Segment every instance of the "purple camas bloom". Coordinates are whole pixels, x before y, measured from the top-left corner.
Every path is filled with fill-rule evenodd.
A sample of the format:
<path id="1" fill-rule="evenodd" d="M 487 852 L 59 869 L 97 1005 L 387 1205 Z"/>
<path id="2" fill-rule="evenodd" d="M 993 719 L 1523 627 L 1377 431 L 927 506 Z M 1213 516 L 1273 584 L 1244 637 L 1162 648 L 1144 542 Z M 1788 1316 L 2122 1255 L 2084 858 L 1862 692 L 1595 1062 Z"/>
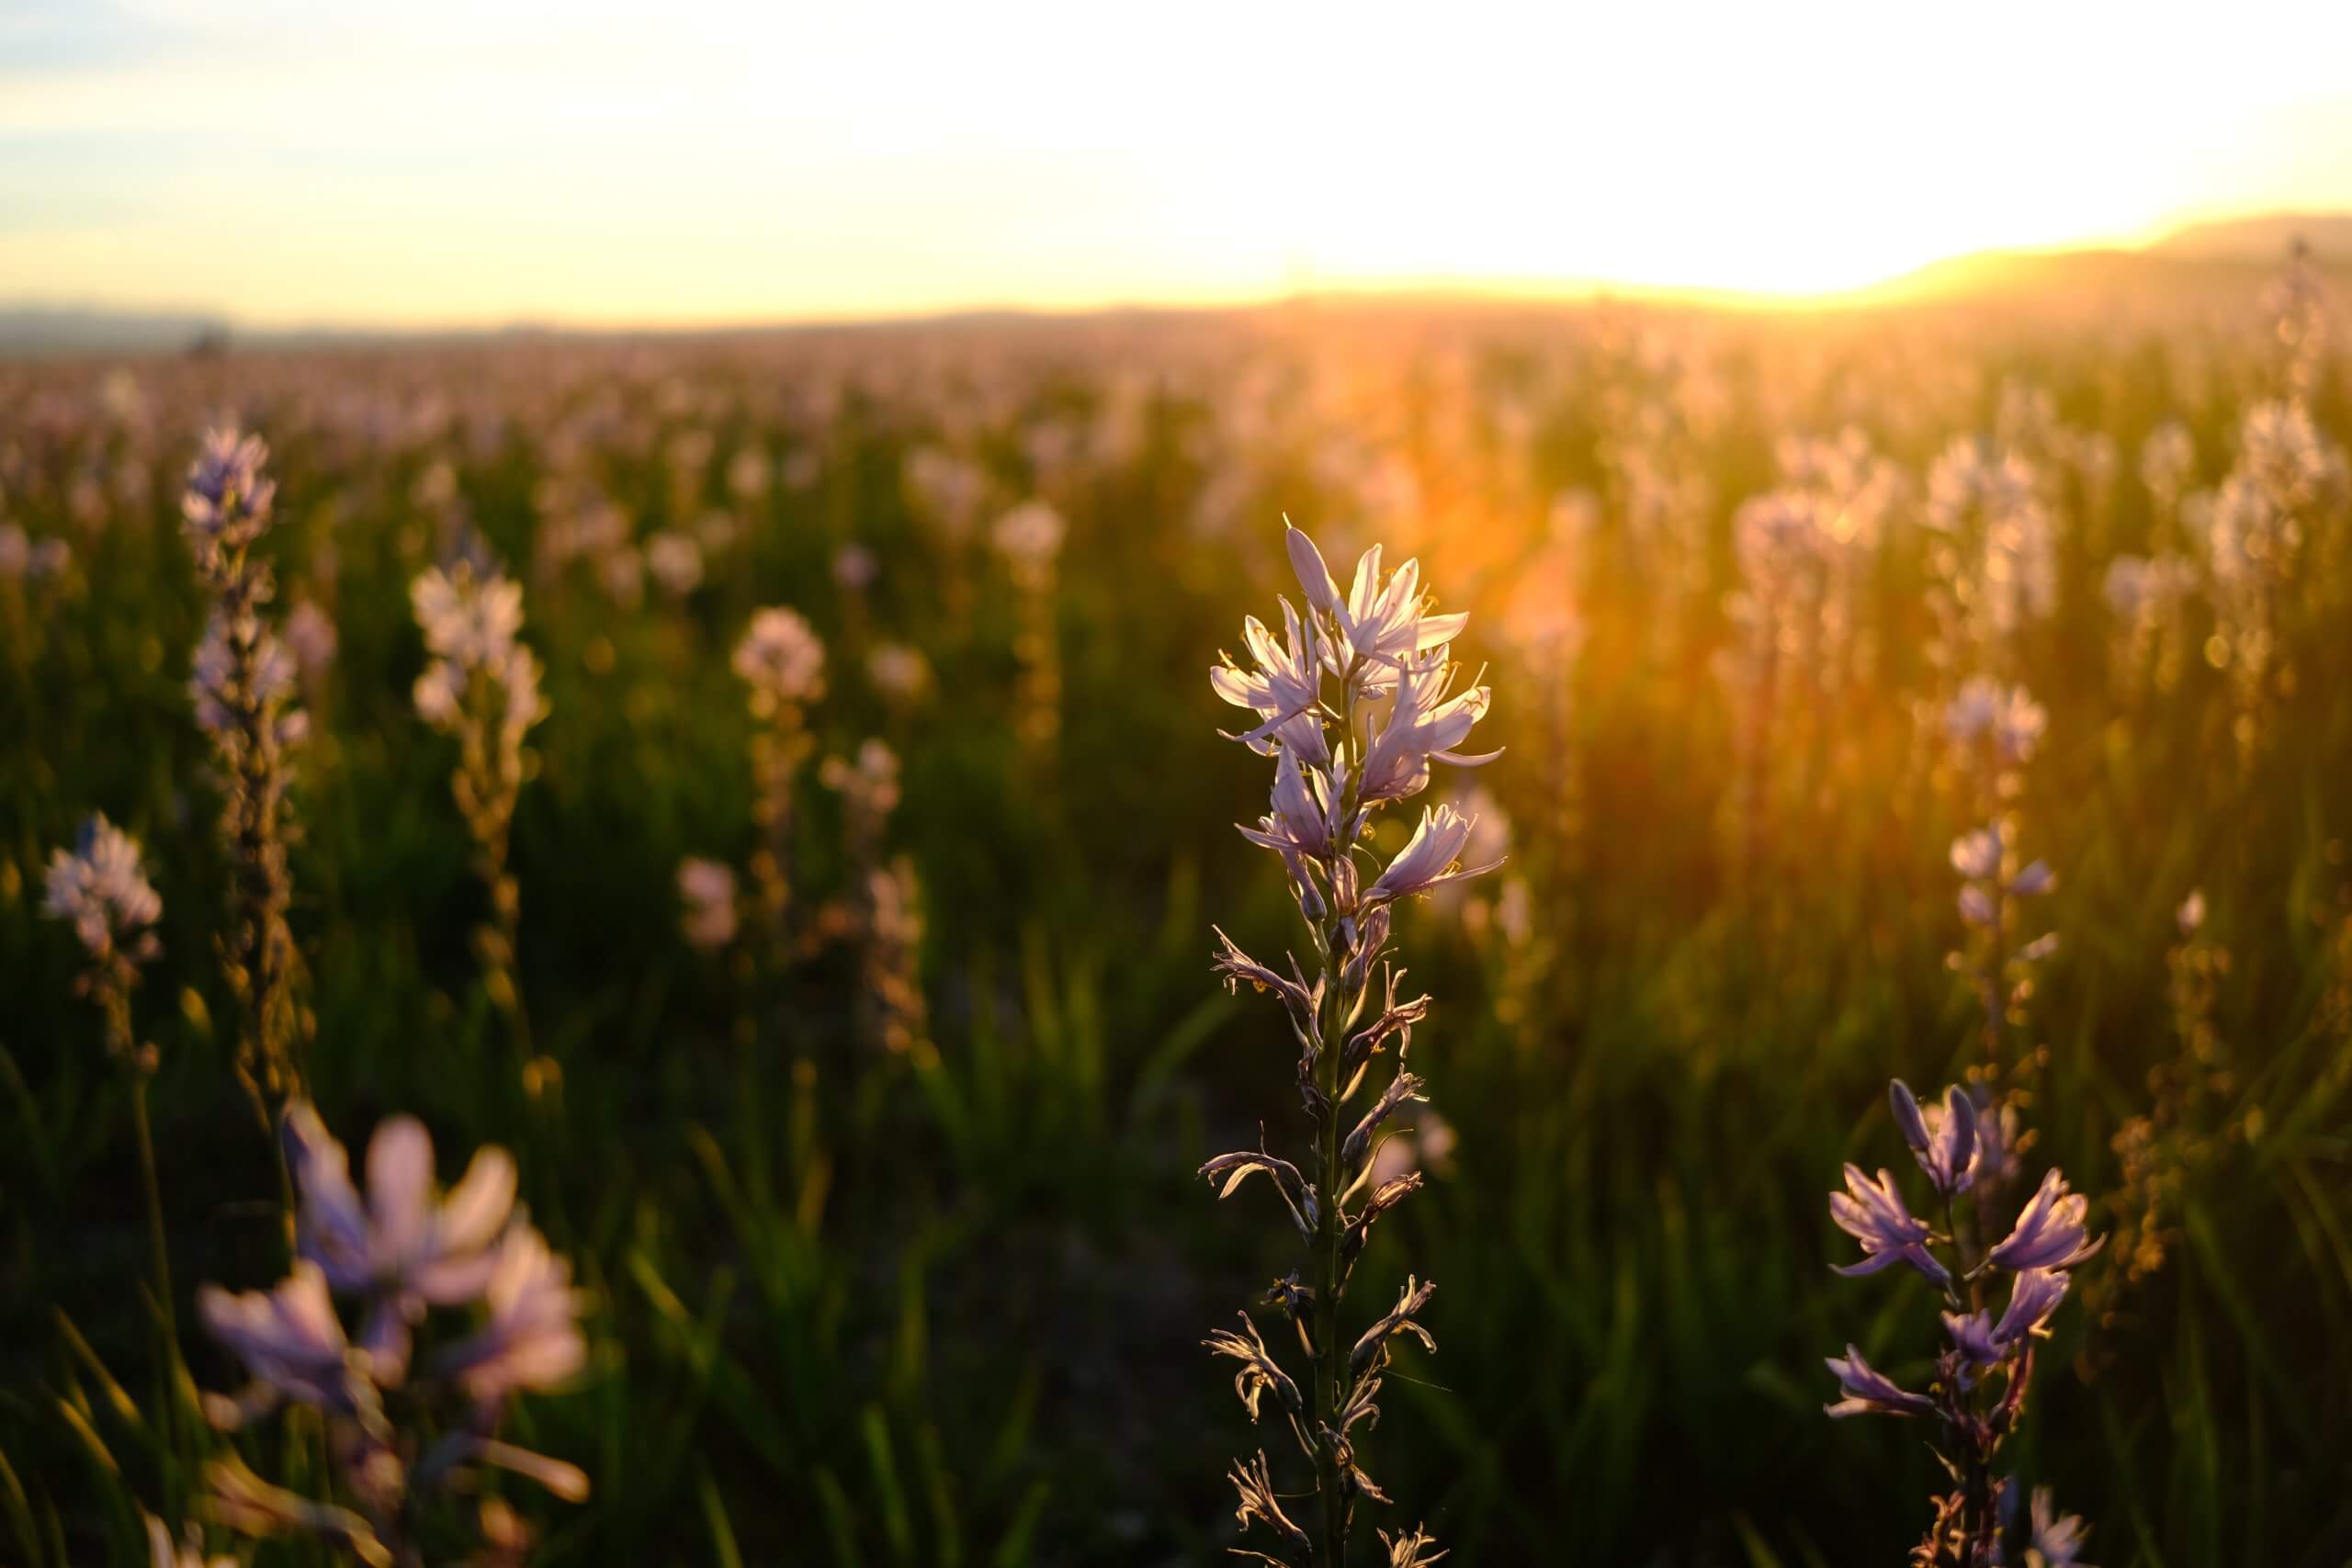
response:
<path id="1" fill-rule="evenodd" d="M 290 702 L 298 666 L 277 641 L 266 610 L 276 588 L 268 564 L 252 548 L 268 528 L 274 485 L 260 473 L 267 450 L 258 439 L 211 433 L 189 474 L 182 500 L 183 530 L 209 600 L 206 631 L 195 655 L 189 690 L 198 719 L 210 739 L 222 801 L 219 834 L 233 863 L 229 930 L 220 946 L 225 976 L 240 1009 L 237 1076 L 258 1110 L 269 1114 L 273 1098 L 299 1096 L 303 1021 L 296 997 L 301 964 L 284 914 L 291 899 L 284 820 L 289 773 L 282 752 L 307 732 L 306 718 Z"/>
<path id="2" fill-rule="evenodd" d="M 1942 1106 L 1924 1109 L 1899 1078 L 1890 1085 L 1890 1101 L 1902 1134 L 1938 1191 L 1948 1196 L 1965 1190 L 1974 1179 L 1978 1152 L 1974 1103 L 1958 1085 L 1949 1089 Z"/>
<path id="3" fill-rule="evenodd" d="M 1833 1419 L 1863 1414 L 1883 1414 L 1902 1416 L 1932 1416 L 1938 1413 L 1935 1404 L 1928 1398 L 1904 1391 L 1890 1379 L 1869 1365 L 1859 1348 L 1849 1345 L 1845 1359 L 1826 1358 L 1826 1364 L 1838 1380 L 1846 1397 L 1824 1408 Z"/>
<path id="4" fill-rule="evenodd" d="M 2025 1560 L 2028 1568 L 2092 1568 L 2081 1557 L 2088 1531 L 2078 1515 L 2059 1516 L 2050 1488 L 2036 1488 L 2030 1503 L 2030 1537 Z"/>
<path id="5" fill-rule="evenodd" d="M 537 1231 L 521 1225 L 510 1232 L 496 1252 L 482 1293 L 489 1310 L 488 1321 L 479 1333 L 451 1348 L 438 1365 L 480 1402 L 495 1402 L 520 1391 L 555 1388 L 574 1375 L 585 1360 L 586 1344 L 578 1325 L 582 1297 L 571 1285 L 571 1263 L 554 1255 Z"/>
<path id="6" fill-rule="evenodd" d="M 256 622 L 246 630 L 242 648 L 232 645 L 231 622 L 218 608 L 211 615 L 192 660 L 189 693 L 199 727 L 218 739 L 232 729 L 238 722 L 234 709 L 242 693 L 271 728 L 281 749 L 298 744 L 308 735 L 308 716 L 300 707 L 290 706 L 300 668 L 296 659 L 266 625 Z"/>
<path id="7" fill-rule="evenodd" d="M 2030 1269 L 2018 1275 L 2009 1303 L 1997 1320 L 1983 1310 L 1967 1314 L 1944 1313 L 1943 1321 L 1963 1362 L 1973 1370 L 1984 1370 L 2002 1361 L 2029 1337 L 2041 1335 L 2047 1321 L 2070 1290 L 2070 1275 L 2056 1270 Z"/>
<path id="8" fill-rule="evenodd" d="M 298 1258 L 289 1276 L 272 1291 L 232 1293 L 210 1283 L 198 1288 L 198 1309 L 209 1332 L 238 1356 L 253 1377 L 273 1396 L 322 1410 L 348 1414 L 359 1406 L 356 1389 L 365 1386 L 366 1356 L 354 1367 L 354 1353 L 334 1308 L 327 1278 L 316 1262 Z"/>
<path id="9" fill-rule="evenodd" d="M 2018 1221 L 2016 1234 L 1963 1273 L 1935 1257 L 1933 1247 L 1947 1247 L 1966 1266 L 1971 1219 L 1982 1224 L 1989 1190 L 1999 1191 L 2017 1141 L 2008 1106 L 1991 1112 L 1959 1085 L 1947 1089 L 1939 1106 L 1922 1106 L 1899 1079 L 1889 1088 L 1890 1104 L 1904 1137 L 1953 1217 L 1954 1236 L 1939 1235 L 1911 1215 L 1886 1171 L 1871 1181 L 1850 1163 L 1845 1168 L 1847 1192 L 1831 1195 L 1832 1218 L 1863 1243 L 1864 1262 L 1838 1269 L 1850 1275 L 1876 1271 L 1897 1260 L 1908 1261 L 1941 1286 L 1947 1305 L 1940 1316 L 1950 1346 L 1938 1356 L 1936 1379 L 1925 1394 L 1911 1394 L 1869 1366 L 1857 1348 L 1827 1362 L 1846 1397 L 1826 1408 L 1833 1417 L 1869 1413 L 1932 1416 L 1939 1420 L 1936 1449 L 1954 1485 L 1935 1496 L 1933 1522 L 1911 1561 L 1927 1568 L 1978 1568 L 2012 1560 L 2003 1554 L 2016 1545 L 2014 1483 L 1994 1471 L 1999 1451 L 2023 1418 L 2035 1358 L 2032 1346 L 2072 1288 L 2066 1269 L 2098 1250 L 2084 1233 L 2085 1199 L 2067 1193 L 2063 1176 L 2052 1170 Z M 1988 1308 L 1984 1275 L 1996 1269 L 2014 1272 L 2007 1303 L 1996 1318 Z M 2063 1529 L 2053 1535 L 2049 1562 L 2067 1562 L 2077 1536 Z M 1971 857 L 1956 847 L 1955 863 Z M 1966 1211 L 1955 1201 L 1968 1193 Z"/>
<path id="10" fill-rule="evenodd" d="M 268 449 L 258 436 L 242 436 L 232 429 L 209 432 L 200 453 L 188 473 L 182 503 L 185 528 L 199 556 L 240 550 L 258 538 L 268 527 L 276 483 L 261 475 Z"/>
<path id="11" fill-rule="evenodd" d="M 434 1155 L 427 1132 L 413 1118 L 395 1117 L 378 1126 L 366 1158 L 368 1191 L 365 1203 L 350 1179 L 347 1156 L 310 1105 L 297 1102 L 285 1122 L 288 1157 L 301 1197 L 298 1233 L 300 1249 L 338 1291 L 368 1293 L 374 1304 L 363 1337 L 385 1382 L 396 1382 L 407 1360 L 410 1328 L 430 1305 L 450 1305 L 479 1298 L 492 1276 L 499 1256 L 492 1249 L 513 1215 L 517 1182 L 513 1159 L 494 1145 L 479 1150 L 459 1183 L 438 1201 L 434 1194 Z"/>
<path id="12" fill-rule="evenodd" d="M 422 1560 L 410 1541 L 415 1496 L 434 1490 L 471 1496 L 480 1489 L 469 1467 L 487 1463 L 531 1477 L 570 1501 L 585 1496 L 587 1479 L 576 1467 L 499 1441 L 496 1430 L 514 1394 L 560 1385 L 584 1364 L 587 1353 L 569 1265 L 514 1211 L 515 1168 L 501 1149 L 481 1150 L 455 1189 L 435 1193 L 430 1140 L 413 1118 L 388 1118 L 369 1143 L 366 1199 L 351 1183 L 346 1155 L 307 1102 L 296 1101 L 286 1113 L 286 1147 L 299 1188 L 298 1257 L 288 1276 L 272 1291 L 234 1293 L 206 1284 L 197 1298 L 206 1326 L 243 1362 L 254 1382 L 238 1398 L 206 1393 L 203 1409 L 217 1427 L 235 1430 L 289 1401 L 322 1413 L 336 1492 L 355 1508 L 316 1503 L 265 1482 L 230 1457 L 210 1469 L 216 1518 L 248 1534 L 290 1530 L 325 1537 L 381 1568 Z M 413 1358 L 412 1335 L 431 1332 L 428 1307 L 462 1309 L 477 1303 L 485 1310 L 476 1332 Z M 363 1330 L 353 1339 L 336 1297 L 356 1298 Z"/>
<path id="13" fill-rule="evenodd" d="M 2096 1254 L 2105 1240 L 2089 1240 L 2086 1226 L 2087 1197 L 2070 1192 L 2064 1174 L 2054 1168 L 2047 1172 L 2040 1187 L 2020 1213 L 2010 1235 L 1988 1253 L 1983 1266 L 2018 1271 L 2069 1269 Z"/>
<path id="14" fill-rule="evenodd" d="M 1951 1274 L 1928 1248 L 1932 1228 L 1910 1213 L 1889 1172 L 1882 1169 L 1874 1180 L 1850 1162 L 1843 1168 L 1847 1191 L 1829 1196 L 1834 1223 L 1859 1240 L 1865 1255 L 1860 1263 L 1835 1267 L 1836 1272 L 1851 1277 L 1875 1273 L 1898 1262 L 1906 1263 L 1940 1286 L 1950 1283 Z"/>
<path id="15" fill-rule="evenodd" d="M 2010 1302 L 1993 1331 L 1996 1343 L 2006 1346 L 2020 1343 L 2027 1336 L 2041 1334 L 2048 1320 L 2069 1292 L 2072 1276 L 2056 1269 L 2029 1269 L 2018 1273 L 2014 1283 Z"/>
<path id="16" fill-rule="evenodd" d="M 2021 766 L 2031 760 L 2047 728 L 2047 715 L 2023 686 L 2007 687 L 1984 676 L 1969 677 L 1945 710 L 1947 733 L 1954 745 L 1964 749 L 1988 742 L 2004 765 Z"/>
<path id="17" fill-rule="evenodd" d="M 1381 1170 L 1382 1128 L 1405 1108 L 1426 1100 L 1424 1079 L 1401 1065 L 1429 998 L 1398 997 L 1399 970 L 1381 967 L 1392 935 L 1394 902 L 1478 874 L 1458 868 L 1477 820 L 1445 804 L 1425 808 L 1408 843 L 1384 865 L 1367 845 L 1380 807 L 1420 793 L 1438 761 L 1466 766 L 1490 760 L 1457 750 L 1492 701 L 1483 684 L 1458 691 L 1448 646 L 1467 617 L 1430 614 L 1417 562 L 1383 580 L 1379 548 L 1365 552 L 1343 597 L 1311 539 L 1290 528 L 1285 549 L 1306 595 L 1306 614 L 1283 600 L 1281 637 L 1253 616 L 1243 624 L 1250 667 L 1224 655 L 1209 673 L 1215 693 L 1258 721 L 1233 739 L 1276 761 L 1266 815 L 1241 833 L 1280 857 L 1295 902 L 1315 934 L 1313 977 L 1293 958 L 1287 974 L 1254 960 L 1223 935 L 1216 967 L 1233 987 L 1244 980 L 1282 998 L 1301 1050 L 1296 1074 L 1316 1143 L 1307 1171 L 1261 1146 L 1208 1160 L 1200 1171 L 1229 1193 L 1251 1174 L 1268 1175 L 1308 1252 L 1308 1267 L 1280 1285 L 1269 1302 L 1285 1314 L 1315 1363 L 1312 1378 L 1291 1379 L 1246 1315 L 1242 1334 L 1220 1333 L 1205 1343 L 1241 1364 L 1236 1386 L 1254 1420 L 1270 1393 L 1315 1474 L 1313 1534 L 1283 1513 L 1265 1457 L 1234 1469 L 1242 1525 L 1261 1524 L 1317 1563 L 1343 1562 L 1356 1500 L 1386 1501 L 1362 1468 L 1355 1434 L 1374 1426 L 1382 1378 L 1401 1341 L 1435 1346 L 1416 1316 L 1435 1287 L 1413 1280 L 1396 1308 L 1343 1350 L 1338 1305 L 1374 1220 L 1423 1185 L 1419 1170 Z M 1363 1111 L 1347 1109 L 1391 1041 L 1398 1066 Z M 1424 1565 L 1440 1554 L 1418 1529 L 1390 1541 L 1391 1562 Z"/>

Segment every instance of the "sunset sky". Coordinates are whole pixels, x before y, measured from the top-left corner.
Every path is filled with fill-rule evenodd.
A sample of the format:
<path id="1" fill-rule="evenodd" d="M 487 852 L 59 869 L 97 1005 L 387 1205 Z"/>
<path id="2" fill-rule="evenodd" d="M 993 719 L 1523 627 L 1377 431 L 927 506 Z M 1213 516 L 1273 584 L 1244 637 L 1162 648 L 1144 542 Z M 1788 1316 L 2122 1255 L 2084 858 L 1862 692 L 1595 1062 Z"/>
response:
<path id="1" fill-rule="evenodd" d="M 752 6 L 424 0 L 378 7 L 276 0 L 0 0 L 0 301 L 206 310 L 264 324 L 687 323 L 1022 305 L 1255 299 L 1310 287 L 1583 281 L 1805 293 L 1855 286 L 1973 248 L 2143 239 L 2185 217 L 2352 209 L 2352 6 L 2266 4 L 2173 13 L 2143 5 L 1826 6 L 1450 6 L 1050 4 Z"/>

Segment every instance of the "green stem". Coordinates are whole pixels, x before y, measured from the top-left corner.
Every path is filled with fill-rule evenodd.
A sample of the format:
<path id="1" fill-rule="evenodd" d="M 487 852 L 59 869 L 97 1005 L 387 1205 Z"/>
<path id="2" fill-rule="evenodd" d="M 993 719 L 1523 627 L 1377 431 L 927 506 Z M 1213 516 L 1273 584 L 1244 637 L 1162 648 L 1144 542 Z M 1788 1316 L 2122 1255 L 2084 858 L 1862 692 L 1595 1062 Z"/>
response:
<path id="1" fill-rule="evenodd" d="M 175 1299 L 147 1096 L 149 1074 L 134 1066 L 131 1101 L 147 1214 L 153 1288 L 161 1322 L 164 1393 L 158 1409 L 167 1470 L 178 1456 L 180 1376 L 181 1355 L 177 1337 Z"/>
<path id="2" fill-rule="evenodd" d="M 1341 966 L 1336 956 L 1338 918 L 1334 914 L 1325 922 L 1325 993 L 1316 1083 L 1325 1109 L 1318 1133 L 1318 1174 L 1323 1189 L 1315 1240 L 1316 1448 L 1318 1495 L 1321 1505 L 1321 1541 L 1316 1550 L 1317 1563 L 1337 1568 L 1345 1562 L 1347 1528 L 1338 1438 L 1345 1371 L 1337 1312 L 1343 1238 L 1339 1096 L 1344 1021 Z"/>

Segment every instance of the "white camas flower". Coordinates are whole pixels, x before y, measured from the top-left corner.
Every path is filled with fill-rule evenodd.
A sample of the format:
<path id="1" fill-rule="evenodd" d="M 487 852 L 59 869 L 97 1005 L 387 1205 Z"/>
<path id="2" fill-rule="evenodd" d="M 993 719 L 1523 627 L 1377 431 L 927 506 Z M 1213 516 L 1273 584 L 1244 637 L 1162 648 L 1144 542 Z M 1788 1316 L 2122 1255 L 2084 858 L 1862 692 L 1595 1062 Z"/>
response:
<path id="1" fill-rule="evenodd" d="M 1230 987 L 1244 982 L 1281 997 L 1302 1048 L 1297 1077 L 1321 1143 L 1319 1190 L 1265 1146 L 1216 1157 L 1200 1168 L 1227 1194 L 1251 1171 L 1270 1175 L 1302 1237 L 1317 1245 L 1308 1280 L 1295 1273 L 1279 1296 L 1304 1335 L 1303 1302 L 1335 1303 L 1375 1220 L 1422 1185 L 1418 1170 L 1375 1174 L 1384 1125 L 1404 1107 L 1427 1100 L 1423 1079 L 1400 1066 L 1430 998 L 1399 996 L 1400 969 L 1386 964 L 1395 902 L 1478 873 L 1458 868 L 1477 820 L 1445 804 L 1426 807 L 1408 842 L 1363 886 L 1374 862 L 1364 843 L 1379 808 L 1426 788 L 1433 760 L 1470 765 L 1490 760 L 1456 750 L 1491 703 L 1484 685 L 1458 692 L 1448 646 L 1467 617 L 1430 615 L 1416 562 L 1383 581 L 1377 547 L 1360 559 L 1351 592 L 1342 597 L 1311 539 L 1290 528 L 1285 549 L 1307 597 L 1306 614 L 1282 600 L 1283 637 L 1252 616 L 1243 626 L 1252 668 L 1224 655 L 1209 673 L 1213 690 L 1259 721 L 1236 739 L 1276 760 L 1266 814 L 1242 835 L 1280 855 L 1301 914 L 1316 927 L 1318 971 L 1312 979 L 1294 960 L 1287 975 L 1255 961 L 1222 934 L 1216 967 Z M 1427 1302 L 1430 1287 L 1409 1283 L 1396 1309 L 1357 1340 L 1342 1374 L 1317 1372 L 1315 1406 L 1328 1434 L 1376 1420 L 1380 1375 L 1400 1337 L 1435 1348 L 1412 1314 Z M 1264 1457 L 1233 1471 L 1244 1526 L 1259 1520 L 1319 1561 L 1345 1556 L 1345 1533 L 1328 1506 L 1319 1545 L 1283 1514 Z M 1295 1416 L 1305 1402 L 1254 1331 L 1213 1337 L 1210 1348 L 1244 1362 L 1238 1387 L 1252 1417 L 1271 1388 Z M 1348 1110 L 1374 1057 L 1393 1040 L 1398 1067 L 1365 1111 Z M 1433 1562 L 1435 1550 L 1419 1531 L 1403 1539 L 1397 1562 Z M 1351 1458 L 1341 1495 L 1382 1498 Z M 1336 997 L 1336 1027 L 1322 1018 L 1325 998 Z"/>
<path id="2" fill-rule="evenodd" d="M 1278 750 L 1270 812 L 1255 829 L 1243 825 L 1239 830 L 1249 840 L 1277 852 L 1318 856 L 1329 854 L 1345 829 L 1338 817 L 1344 805 L 1344 774 L 1335 777 L 1325 770 L 1303 770 L 1295 748 L 1284 746 Z"/>
<path id="3" fill-rule="evenodd" d="M 881 695 L 893 702 L 907 703 L 922 694 L 932 679 L 929 663 L 919 650 L 901 643 L 887 642 L 875 645 L 867 659 L 867 679 Z"/>
<path id="4" fill-rule="evenodd" d="M 1067 525 L 1058 512 L 1042 501 L 1031 500 L 1012 508 L 999 519 L 990 534 L 995 546 L 1014 566 L 1035 570 L 1050 565 L 1059 554 L 1067 534 Z"/>
<path id="5" fill-rule="evenodd" d="M 1427 615 L 1428 596 L 1420 592 L 1419 560 L 1409 559 L 1384 582 L 1380 579 L 1383 547 L 1375 544 L 1360 557 L 1348 594 L 1343 601 L 1318 549 L 1306 534 L 1293 526 L 1286 533 L 1286 548 L 1294 569 L 1311 604 L 1337 618 L 1348 653 L 1356 660 L 1394 666 L 1409 655 L 1430 652 L 1452 641 L 1467 626 L 1467 614 Z M 1327 649 L 1335 674 L 1346 673 L 1340 649 Z"/>
<path id="6" fill-rule="evenodd" d="M 869 738 L 862 742 L 854 760 L 829 756 L 819 769 L 820 783 L 842 794 L 854 809 L 878 820 L 895 811 L 901 800 L 901 764 L 895 751 L 882 739 Z"/>
<path id="7" fill-rule="evenodd" d="M 1211 686 L 1227 704 L 1254 710 L 1262 722 L 1242 736 L 1231 736 L 1261 754 L 1272 754 L 1278 745 L 1299 752 L 1310 763 L 1321 764 L 1329 756 L 1318 708 L 1320 698 L 1320 656 L 1315 645 L 1313 627 L 1283 599 L 1284 637 L 1279 642 L 1255 615 L 1244 617 L 1244 644 L 1259 668 L 1246 671 L 1226 654 L 1210 671 Z"/>
<path id="8" fill-rule="evenodd" d="M 1392 706 L 1365 752 L 1361 794 L 1367 803 L 1400 800 L 1420 792 L 1429 784 L 1431 761 L 1468 767 L 1483 765 L 1501 753 L 1466 754 L 1456 750 L 1491 706 L 1491 689 L 1482 684 L 1452 694 L 1456 670 L 1448 658 L 1449 649 L 1443 645 L 1401 658 L 1394 682 Z"/>
<path id="9" fill-rule="evenodd" d="M 683 909 L 682 931 L 688 944 L 702 952 L 715 952 L 730 942 L 738 931 L 737 880 L 733 870 L 722 863 L 700 857 L 686 857 L 678 864 L 677 882 Z"/>
<path id="10" fill-rule="evenodd" d="M 429 566 L 411 583 L 413 612 L 431 653 L 468 670 L 502 665 L 514 645 L 523 624 L 522 586 L 497 574 L 479 582 L 469 566 L 461 563 L 451 575 Z"/>
<path id="11" fill-rule="evenodd" d="M 703 547 L 692 536 L 673 530 L 657 533 L 646 543 L 645 566 L 672 597 L 684 597 L 702 581 L 704 570 Z"/>
<path id="12" fill-rule="evenodd" d="M 757 611 L 732 655 L 732 669 L 756 694 L 779 704 L 804 705 L 823 694 L 824 647 L 804 617 L 790 608 L 770 607 Z"/>
<path id="13" fill-rule="evenodd" d="M 1458 864 L 1477 819 L 1464 817 L 1448 804 L 1425 808 L 1420 822 L 1409 840 L 1363 895 L 1363 905 L 1374 907 L 1491 871 L 1499 862 L 1464 870 Z"/>
<path id="14" fill-rule="evenodd" d="M 412 689 L 418 716 L 437 728 L 455 729 L 463 721 L 477 674 L 503 695 L 498 728 L 501 756 L 515 766 L 523 736 L 548 712 L 540 692 L 541 668 L 537 657 L 518 637 L 523 620 L 521 585 L 494 571 L 485 580 L 478 579 L 469 564 L 460 562 L 449 574 L 429 567 L 411 584 L 412 607 L 433 658 Z"/>
<path id="15" fill-rule="evenodd" d="M 144 874 L 138 843 L 100 814 L 95 814 L 82 826 L 74 850 L 54 850 L 45 877 L 42 913 L 72 924 L 78 941 L 95 955 L 139 947 L 141 935 L 161 917 L 161 898 Z"/>

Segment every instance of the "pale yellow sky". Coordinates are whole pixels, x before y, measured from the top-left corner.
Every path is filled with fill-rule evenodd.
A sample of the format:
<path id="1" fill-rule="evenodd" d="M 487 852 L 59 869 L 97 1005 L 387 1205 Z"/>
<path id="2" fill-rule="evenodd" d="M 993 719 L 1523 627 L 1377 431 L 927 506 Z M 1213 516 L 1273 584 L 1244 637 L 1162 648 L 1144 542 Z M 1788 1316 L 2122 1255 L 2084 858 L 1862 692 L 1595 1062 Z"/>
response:
<path id="1" fill-rule="evenodd" d="M 394 8 L 290 0 L 0 0 L 0 300 L 212 309 L 255 324 L 695 323 L 936 310 L 1263 298 L 1309 285 L 1584 281 L 1795 292 L 1853 287 L 1972 248 L 2144 238 L 2181 218 L 2256 210 L 2352 209 L 2352 6 L 2245 3 L 2232 9 L 1992 2 L 1936 17 L 1904 5 L 1296 6 L 1216 0 L 1156 11 L 1095 3 L 788 5 L 413 0 Z"/>

